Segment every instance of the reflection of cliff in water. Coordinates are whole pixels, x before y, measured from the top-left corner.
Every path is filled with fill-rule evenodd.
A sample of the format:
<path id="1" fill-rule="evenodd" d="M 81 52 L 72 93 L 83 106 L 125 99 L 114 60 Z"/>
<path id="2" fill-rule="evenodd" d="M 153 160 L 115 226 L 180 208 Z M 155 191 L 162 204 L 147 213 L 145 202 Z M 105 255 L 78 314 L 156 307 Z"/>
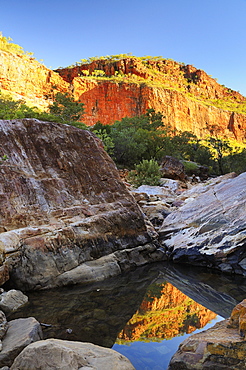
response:
<path id="1" fill-rule="evenodd" d="M 140 316 L 132 321 L 136 328 L 124 333 L 125 338 L 151 336 L 157 338 L 168 338 L 177 333 L 192 332 L 194 328 L 201 327 L 212 318 L 210 310 L 224 317 L 228 317 L 233 307 L 240 301 L 246 297 L 246 279 L 241 277 L 239 281 L 234 277 L 212 274 L 205 270 L 159 263 L 146 265 L 135 270 L 99 283 L 82 286 L 74 286 L 48 291 L 41 291 L 27 294 L 29 298 L 29 303 L 10 316 L 9 320 L 16 318 L 34 316 L 39 322 L 52 325 L 43 329 L 45 338 L 51 337 L 72 340 L 89 342 L 108 347 L 113 345 L 118 335 L 138 309 L 138 315 L 142 315 L 143 325 L 138 324 Z M 142 302 L 149 285 L 151 285 L 147 298 Z M 198 304 L 201 304 L 209 309 L 205 309 Z M 192 302 L 190 298 L 199 303 Z"/>
<path id="2" fill-rule="evenodd" d="M 186 333 L 191 333 L 197 329 L 203 328 L 208 322 L 216 317 L 216 314 L 191 299 L 169 283 L 164 283 L 160 284 L 154 284 L 149 287 L 143 301 L 138 310 L 117 337 L 121 340 L 118 342 L 122 343 L 122 340 L 129 341 L 133 341 L 138 340 L 143 341 L 147 339 L 155 340 L 170 339 L 178 335 Z"/>

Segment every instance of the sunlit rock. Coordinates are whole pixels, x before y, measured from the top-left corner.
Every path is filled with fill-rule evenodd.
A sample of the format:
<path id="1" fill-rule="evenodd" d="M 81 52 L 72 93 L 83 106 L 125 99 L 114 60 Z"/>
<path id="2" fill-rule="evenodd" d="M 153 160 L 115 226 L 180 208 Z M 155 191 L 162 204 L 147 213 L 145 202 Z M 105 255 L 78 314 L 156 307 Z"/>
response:
<path id="1" fill-rule="evenodd" d="M 66 125 L 43 122 L 33 119 L 22 119 L 24 120 L 0 121 L 1 150 L 8 158 L 0 167 L 0 205 L 1 211 L 0 256 L 2 265 L 6 267 L 15 286 L 22 290 L 48 288 L 64 284 L 71 283 L 74 279 L 68 277 L 69 272 L 76 277 L 76 283 L 101 280 L 119 273 L 123 270 L 163 258 L 156 251 L 155 242 L 157 235 L 152 226 L 146 223 L 141 211 L 119 176 L 116 166 L 104 150 L 101 141 L 90 132 Z M 101 260 L 101 266 L 97 267 Z M 63 280 L 60 276 L 66 276 Z"/>

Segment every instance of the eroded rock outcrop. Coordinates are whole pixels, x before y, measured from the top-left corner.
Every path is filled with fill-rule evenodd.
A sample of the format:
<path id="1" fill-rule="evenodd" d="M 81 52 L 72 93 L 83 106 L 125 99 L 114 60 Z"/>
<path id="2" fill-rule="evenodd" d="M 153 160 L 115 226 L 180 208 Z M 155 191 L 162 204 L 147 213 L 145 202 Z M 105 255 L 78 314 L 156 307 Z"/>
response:
<path id="1" fill-rule="evenodd" d="M 245 192 L 246 180 L 246 172 L 240 175 L 235 177 L 235 174 L 229 174 L 212 180 L 206 184 L 201 184 L 192 188 L 179 197 L 182 205 L 175 211 L 168 215 L 165 219 L 160 229 L 160 234 L 169 257 L 173 262 L 186 263 L 201 266 L 213 267 L 224 272 L 246 275 L 246 224 L 245 220 L 246 200 Z"/>
<path id="2" fill-rule="evenodd" d="M 188 338 L 180 345 L 178 350 L 171 359 L 168 370 L 190 370 L 194 369 L 198 370 L 208 369 L 206 370 L 221 369 L 227 369 L 242 370 L 246 369 L 246 344 L 244 334 L 242 335 L 240 328 L 240 320 L 238 320 L 240 313 L 244 314 L 245 310 L 245 300 L 233 309 L 230 319 L 224 320 L 207 330 L 193 335 Z"/>
<path id="3" fill-rule="evenodd" d="M 207 127 L 217 125 L 219 134 L 241 140 L 245 138 L 246 115 L 227 107 L 226 103 L 219 108 L 213 106 L 217 102 L 229 101 L 229 105 L 238 102 L 240 106 L 246 99 L 238 93 L 219 84 L 204 72 L 190 65 L 186 66 L 171 60 L 145 61 L 132 57 L 116 61 L 98 60 L 91 63 L 71 68 L 66 68 L 57 70 L 64 80 L 72 85 L 75 98 L 84 103 L 86 108 L 86 114 L 82 120 L 88 125 L 92 125 L 99 121 L 104 124 L 109 124 L 124 117 L 129 117 L 144 114 L 149 107 L 163 114 L 165 124 L 182 131 L 190 131 L 200 137 L 209 134 Z M 103 72 L 107 78 L 93 78 L 93 74 L 99 71 Z M 85 72 L 90 75 L 85 78 Z"/>
<path id="4" fill-rule="evenodd" d="M 44 66 L 36 60 L 25 55 L 20 55 L 0 50 L 0 89 L 11 95 L 16 99 L 24 99 L 29 104 L 43 108 L 47 107 L 47 97 L 54 94 L 56 92 L 64 92 L 69 91 L 69 84 L 57 73 Z"/>
<path id="5" fill-rule="evenodd" d="M 6 154 L 9 159 L 0 165 L 0 240 L 1 262 L 10 272 L 11 279 L 15 285 L 24 290 L 46 288 L 58 285 L 99 280 L 118 274 L 123 270 L 159 258 L 156 248 L 151 242 L 156 235 L 153 229 L 146 225 L 142 212 L 125 186 L 121 181 L 114 163 L 103 149 L 100 141 L 91 133 L 74 127 L 28 119 L 8 121 L 0 121 L 1 155 Z"/>
<path id="6" fill-rule="evenodd" d="M 101 59 L 96 61 L 72 68 L 65 68 L 52 71 L 36 60 L 25 55 L 19 55 L 8 52 L 0 51 L 0 89 L 11 94 L 17 99 L 25 99 L 29 104 L 44 108 L 49 104 L 47 98 L 54 96 L 56 92 L 67 92 L 72 93 L 75 99 L 85 103 L 85 114 L 82 121 L 90 126 L 99 121 L 105 124 L 110 124 L 125 117 L 129 117 L 144 114 L 149 107 L 163 114 L 165 124 L 182 131 L 189 131 L 202 138 L 208 134 L 208 126 L 216 125 L 218 129 L 218 134 L 240 140 L 245 140 L 246 116 L 241 106 L 245 101 L 245 97 L 238 93 L 219 84 L 204 72 L 190 65 L 185 65 L 167 59 L 154 61 L 131 57 L 115 61 Z M 96 76 L 98 71 L 102 73 L 103 77 Z"/>

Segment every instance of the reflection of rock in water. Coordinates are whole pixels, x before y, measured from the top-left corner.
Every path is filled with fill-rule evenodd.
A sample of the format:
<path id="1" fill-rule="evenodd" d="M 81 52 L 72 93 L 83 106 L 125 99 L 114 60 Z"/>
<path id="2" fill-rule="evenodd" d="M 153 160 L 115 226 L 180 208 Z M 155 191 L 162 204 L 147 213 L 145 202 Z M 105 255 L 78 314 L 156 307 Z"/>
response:
<path id="1" fill-rule="evenodd" d="M 197 302 L 224 317 L 229 316 L 231 311 L 236 304 L 246 297 L 246 280 L 242 278 L 238 281 L 234 277 L 216 275 L 204 270 L 186 266 L 181 267 L 160 263 L 156 264 L 150 264 L 104 282 L 86 286 L 75 286 L 49 291 L 41 291 L 29 294 L 29 303 L 21 309 L 14 313 L 8 320 L 16 318 L 33 316 L 40 322 L 53 325 L 50 327 L 44 327 L 44 334 L 46 338 L 50 337 L 89 342 L 107 347 L 112 347 L 118 334 L 138 309 L 149 285 L 156 281 L 160 284 L 168 281 Z M 198 323 L 203 327 L 203 322 L 207 320 L 207 311 L 200 310 L 198 315 L 196 308 L 189 306 L 190 310 L 180 323 L 179 329 L 189 333 Z M 182 294 L 173 288 L 173 295 L 168 295 L 158 301 L 154 297 L 162 297 L 160 289 L 153 291 L 154 284 L 152 287 L 152 297 L 149 297 L 149 302 L 156 310 L 164 308 L 166 304 L 172 307 L 171 303 L 179 305 Z M 170 322 L 170 333 L 174 331 L 171 326 L 178 326 L 176 322 Z M 146 308 L 143 302 L 141 310 Z M 156 336 L 162 333 L 156 330 Z M 172 287 L 168 283 L 166 287 Z M 159 320 L 165 320 L 160 316 Z"/>
<path id="2" fill-rule="evenodd" d="M 29 294 L 29 304 L 22 309 L 17 311 L 10 318 L 34 316 L 41 323 L 51 324 L 53 327 L 43 327 L 44 334 L 45 338 L 52 337 L 64 339 L 89 342 L 107 347 L 111 347 L 114 343 L 119 332 L 136 311 L 141 303 L 148 286 L 158 275 L 158 269 L 149 271 L 149 265 L 135 271 L 103 282 L 85 287 L 76 286 L 50 291 L 41 291 Z"/>
<path id="3" fill-rule="evenodd" d="M 176 287 L 195 301 L 208 308 L 212 311 L 225 318 L 229 317 L 232 310 L 238 302 L 242 301 L 246 296 L 246 278 L 238 275 L 228 275 L 216 273 L 212 273 L 212 271 L 207 268 L 169 264 L 168 267 L 160 272 L 160 281 L 167 280 Z"/>
<path id="4" fill-rule="evenodd" d="M 134 315 L 118 336 L 119 339 L 132 340 L 159 339 L 170 339 L 178 335 L 185 333 L 190 333 L 205 326 L 208 322 L 216 317 L 216 314 L 191 299 L 169 283 L 165 283 L 161 284 L 155 284 L 151 285 L 147 292 L 143 301 L 139 308 L 138 312 Z M 153 296 L 159 288 L 161 294 Z"/>

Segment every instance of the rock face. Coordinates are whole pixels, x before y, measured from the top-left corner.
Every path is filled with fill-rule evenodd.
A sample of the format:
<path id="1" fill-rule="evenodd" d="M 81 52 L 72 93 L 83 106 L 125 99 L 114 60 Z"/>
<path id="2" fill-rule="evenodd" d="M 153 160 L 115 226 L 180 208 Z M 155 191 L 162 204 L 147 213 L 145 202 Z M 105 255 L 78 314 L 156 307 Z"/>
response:
<path id="1" fill-rule="evenodd" d="M 11 366 L 14 360 L 23 349 L 31 343 L 38 341 L 42 339 L 42 332 L 41 327 L 37 320 L 32 317 L 29 318 L 12 320 L 8 324 L 8 328 L 7 332 L 5 336 L 2 340 L 2 349 L 0 353 L 0 366 Z"/>
<path id="2" fill-rule="evenodd" d="M 56 124 L 29 119 L 0 122 L 1 154 L 5 154 L 9 157 L 0 167 L 0 239 L 1 261 L 10 271 L 11 280 L 22 290 L 45 288 L 77 282 L 101 280 L 106 277 L 119 274 L 122 270 L 160 258 L 156 255 L 156 247 L 150 243 L 156 235 L 152 228 L 146 226 L 142 213 L 129 192 L 121 181 L 114 163 L 103 149 L 100 141 L 91 133 L 71 126 Z M 71 271 L 71 279 L 67 271 Z"/>
<path id="3" fill-rule="evenodd" d="M 240 335 L 242 337 L 245 339 L 246 333 L 246 299 L 245 299 L 236 306 L 233 310 L 231 314 L 228 326 L 230 328 L 237 328 Z"/>
<path id="4" fill-rule="evenodd" d="M 100 60 L 84 65 L 71 68 L 57 70 L 62 77 L 73 86 L 74 97 L 84 103 L 86 108 L 86 114 L 83 120 L 89 126 L 99 121 L 105 124 L 109 124 L 124 117 L 129 117 L 144 114 L 148 108 L 153 108 L 158 112 L 162 112 L 165 118 L 164 122 L 173 128 L 183 131 L 190 131 L 200 137 L 208 134 L 207 125 L 218 125 L 219 133 L 227 137 L 233 137 L 241 140 L 245 137 L 246 115 L 232 111 L 217 108 L 213 105 L 215 101 L 228 100 L 232 103 L 236 101 L 244 102 L 245 98 L 238 93 L 224 87 L 220 85 L 203 71 L 189 65 L 185 66 L 179 63 L 170 60 L 156 61 L 142 61 L 133 57 L 114 62 Z M 104 72 L 107 78 L 93 78 L 92 74 L 99 70 Z M 89 73 L 89 77 L 85 77 L 85 71 Z M 107 109 L 110 104 L 111 110 Z M 124 76 L 119 79 L 119 75 Z"/>
<path id="5" fill-rule="evenodd" d="M 239 335 L 237 329 L 227 329 L 228 320 L 224 320 L 216 324 L 214 327 L 200 333 L 192 335 L 181 344 L 178 350 L 173 357 L 169 365 L 168 370 L 190 370 L 194 369 L 199 370 L 227 369 L 240 370 L 246 370 L 246 348 L 244 339 Z"/>
<path id="6" fill-rule="evenodd" d="M 181 207 L 167 216 L 164 221 L 159 231 L 165 247 L 170 259 L 179 263 L 186 263 L 201 266 L 213 267 L 224 272 L 240 274 L 246 276 L 246 225 L 245 216 L 246 198 L 245 194 L 246 178 L 246 172 L 236 177 L 232 174 L 226 175 L 212 180 L 207 184 L 201 184 L 194 187 L 179 198 L 184 203 Z"/>
<path id="7" fill-rule="evenodd" d="M 169 156 L 165 156 L 162 161 L 161 163 L 160 170 L 164 178 L 169 178 L 174 180 L 178 180 L 185 181 L 186 177 L 185 170 L 183 163 L 177 159 L 173 157 Z"/>
<path id="8" fill-rule="evenodd" d="M 134 370 L 134 368 L 128 359 L 114 350 L 104 348 L 88 343 L 84 343 L 69 341 L 64 341 L 56 339 L 48 339 L 48 340 L 36 342 L 26 347 L 16 359 L 11 367 L 11 370 L 24 369 L 35 369 L 46 370 L 57 369 L 64 370 L 68 369 L 73 370 L 83 369 L 104 370 L 112 369 L 113 370 Z"/>
<path id="9" fill-rule="evenodd" d="M 14 54 L 0 50 L 0 89 L 14 96 L 15 99 L 24 99 L 29 103 L 43 108 L 47 106 L 47 96 L 51 94 L 53 95 L 56 91 L 65 92 L 69 90 L 69 84 L 62 79 L 59 74 L 47 68 L 36 60 L 27 56 Z"/>
<path id="10" fill-rule="evenodd" d="M 23 305 L 28 302 L 28 297 L 21 292 L 14 289 L 12 289 L 7 292 L 3 292 L 0 296 L 0 309 L 4 311 L 7 314 L 9 314 L 16 310 Z"/>
<path id="11" fill-rule="evenodd" d="M 164 115 L 165 124 L 182 131 L 190 131 L 200 137 L 208 134 L 207 125 L 217 125 L 219 134 L 241 140 L 245 139 L 246 115 L 242 113 L 241 105 L 245 103 L 245 98 L 238 93 L 220 85 L 203 71 L 189 65 L 185 65 L 169 60 L 154 61 L 150 60 L 142 61 L 136 57 L 124 58 L 116 62 L 107 60 L 100 60 L 84 65 L 71 68 L 58 69 L 55 73 L 32 58 L 7 52 L 0 51 L 0 89 L 13 94 L 16 99 L 24 98 L 30 103 L 42 108 L 47 106 L 47 96 L 53 96 L 57 92 L 72 92 L 75 99 L 85 103 L 85 114 L 82 121 L 90 126 L 99 121 L 105 124 L 110 124 L 125 117 L 129 117 L 144 114 L 148 108 L 152 108 Z M 98 70 L 105 74 L 102 78 L 94 76 Z"/>
<path id="12" fill-rule="evenodd" d="M 168 370 L 177 370 L 208 369 L 227 369 L 242 370 L 246 369 L 246 344 L 244 334 L 240 336 L 241 333 L 239 316 L 242 317 L 245 313 L 246 299 L 233 309 L 230 319 L 224 320 L 218 323 L 213 327 L 205 331 L 191 336 L 181 343 L 178 350 L 171 359 Z"/>

